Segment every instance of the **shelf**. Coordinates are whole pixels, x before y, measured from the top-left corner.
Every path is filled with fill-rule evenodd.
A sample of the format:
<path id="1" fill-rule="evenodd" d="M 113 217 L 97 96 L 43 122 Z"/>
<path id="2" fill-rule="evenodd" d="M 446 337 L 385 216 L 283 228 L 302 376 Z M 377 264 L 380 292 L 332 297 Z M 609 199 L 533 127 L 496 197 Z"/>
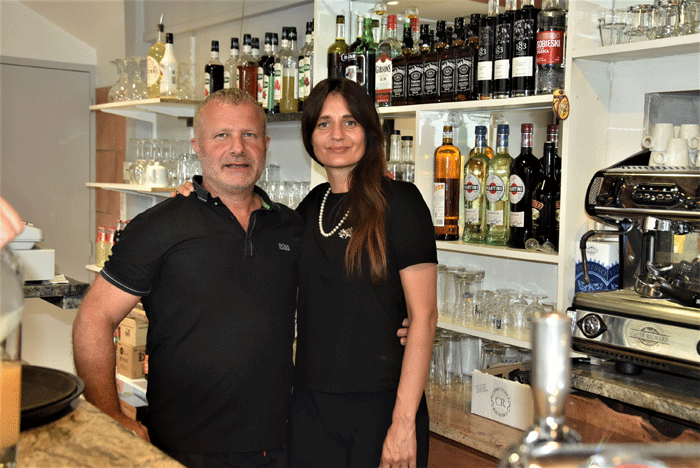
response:
<path id="1" fill-rule="evenodd" d="M 176 190 L 174 187 L 153 187 L 129 184 L 109 183 L 86 183 L 86 186 L 92 188 L 98 188 L 132 194 L 168 198 L 170 197 L 170 193 Z"/>
<path id="2" fill-rule="evenodd" d="M 410 105 L 406 106 L 384 107 L 377 108 L 380 117 L 410 117 L 415 115 L 417 111 L 426 112 L 437 112 L 462 111 L 466 112 L 483 111 L 514 110 L 525 110 L 550 109 L 552 105 L 552 95 L 540 95 L 536 96 L 501 99 L 467 101 Z"/>
<path id="3" fill-rule="evenodd" d="M 558 264 L 560 259 L 557 253 L 552 254 L 541 252 L 532 252 L 525 250 L 505 247 L 489 246 L 467 243 L 460 241 L 436 241 L 437 249 L 441 251 L 455 252 L 509 259 L 550 264 Z"/>
<path id="4" fill-rule="evenodd" d="M 520 332 L 514 333 L 510 333 L 507 335 L 494 333 L 488 329 L 473 325 L 469 327 L 458 325 L 453 323 L 443 316 L 439 316 L 438 325 L 439 328 L 445 329 L 473 336 L 480 338 L 498 342 L 516 347 L 530 349 L 531 345 L 529 334 Z"/>
<path id="5" fill-rule="evenodd" d="M 582 59 L 604 62 L 617 62 L 650 59 L 690 54 L 696 54 L 700 52 L 700 35 L 694 34 L 692 35 L 667 38 L 635 43 L 621 44 L 611 46 L 588 48 L 572 51 L 572 60 Z"/>
<path id="6" fill-rule="evenodd" d="M 159 114 L 182 118 L 189 118 L 193 117 L 199 101 L 195 101 L 161 98 L 114 102 L 90 106 L 90 110 L 107 112 L 129 118 L 155 123 L 155 117 Z"/>

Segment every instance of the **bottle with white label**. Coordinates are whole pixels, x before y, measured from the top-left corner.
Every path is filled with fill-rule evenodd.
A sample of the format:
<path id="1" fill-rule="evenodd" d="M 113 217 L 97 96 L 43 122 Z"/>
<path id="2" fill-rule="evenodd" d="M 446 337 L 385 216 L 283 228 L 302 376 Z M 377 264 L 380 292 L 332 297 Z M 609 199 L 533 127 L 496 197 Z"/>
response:
<path id="1" fill-rule="evenodd" d="M 535 189 L 542 175 L 541 163 L 533 154 L 533 125 L 529 123 L 521 124 L 521 152 L 514 160 L 511 166 L 511 173 L 508 185 L 511 211 L 510 218 L 510 235 L 508 243 L 508 247 L 525 249 L 525 240 L 533 237 L 532 209 L 531 200 Z"/>
<path id="2" fill-rule="evenodd" d="M 175 57 L 173 47 L 173 33 L 166 33 L 166 43 L 164 55 L 160 62 L 161 77 L 160 84 L 160 97 L 176 97 L 178 94 L 178 85 L 177 81 L 178 69 L 178 63 Z"/>
<path id="3" fill-rule="evenodd" d="M 536 86 L 536 94 L 549 94 L 558 89 L 564 89 L 564 59 L 566 23 L 566 11 L 559 6 L 559 0 L 547 0 L 546 7 L 538 13 L 537 24 L 537 34 L 536 38 L 537 44 L 536 63 L 537 67 Z"/>
<path id="4" fill-rule="evenodd" d="M 477 126 L 475 130 L 476 138 L 475 146 L 464 168 L 464 229 L 462 238 L 464 242 L 477 243 L 483 243 L 485 234 L 485 213 L 484 190 L 488 163 L 490 159 L 487 153 L 486 136 L 487 130 L 486 126 Z"/>
<path id="5" fill-rule="evenodd" d="M 453 131 L 452 126 L 447 125 L 443 127 L 443 144 L 435 150 L 433 199 L 433 221 L 436 240 L 459 240 L 460 163 L 461 154 L 458 148 L 453 145 Z"/>
<path id="6" fill-rule="evenodd" d="M 165 45 L 162 40 L 162 35 L 164 30 L 163 19 L 163 15 L 161 15 L 160 21 L 157 27 L 158 35 L 158 40 L 150 48 L 147 55 L 147 80 L 148 94 L 149 98 L 158 98 L 160 94 L 160 62 L 165 52 Z"/>
<path id="7" fill-rule="evenodd" d="M 234 88 L 238 88 L 239 84 L 239 75 L 238 71 L 240 51 L 239 50 L 239 38 L 235 37 L 231 37 L 231 47 L 230 56 L 224 66 L 224 89 Z"/>
<path id="8" fill-rule="evenodd" d="M 490 160 L 487 169 L 485 186 L 486 210 L 486 225 L 485 240 L 488 245 L 507 246 L 510 229 L 510 204 L 508 187 L 511 166 L 513 159 L 509 154 L 508 145 L 509 125 L 499 123 L 497 133 L 497 147 L 495 156 Z"/>

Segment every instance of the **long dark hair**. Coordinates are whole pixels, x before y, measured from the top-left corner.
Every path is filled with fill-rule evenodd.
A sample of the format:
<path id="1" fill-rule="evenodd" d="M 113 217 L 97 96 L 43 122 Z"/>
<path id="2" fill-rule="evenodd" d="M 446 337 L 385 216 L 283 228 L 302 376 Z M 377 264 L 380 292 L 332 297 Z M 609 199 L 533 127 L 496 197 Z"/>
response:
<path id="1" fill-rule="evenodd" d="M 327 97 L 331 94 L 337 94 L 343 97 L 347 106 L 355 120 L 361 125 L 365 133 L 365 153 L 349 175 L 347 205 L 350 210 L 347 222 L 354 229 L 345 254 L 347 275 L 361 271 L 361 261 L 363 250 L 369 255 L 372 281 L 377 282 L 385 278 L 387 269 L 385 218 L 387 206 L 382 187 L 386 172 L 385 141 L 380 121 L 373 102 L 363 88 L 355 82 L 347 79 L 326 79 L 316 85 L 304 102 L 301 126 L 304 145 L 309 155 L 320 164 L 314 153 L 312 142 L 312 135 Z"/>

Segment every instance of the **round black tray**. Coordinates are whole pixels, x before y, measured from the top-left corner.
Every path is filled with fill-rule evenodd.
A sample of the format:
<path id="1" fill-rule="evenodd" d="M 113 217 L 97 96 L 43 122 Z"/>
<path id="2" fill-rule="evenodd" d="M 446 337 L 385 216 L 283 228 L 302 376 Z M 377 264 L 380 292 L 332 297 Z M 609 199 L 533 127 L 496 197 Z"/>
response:
<path id="1" fill-rule="evenodd" d="M 68 410 L 70 405 L 81 395 L 84 389 L 84 384 L 82 380 L 73 374 L 50 368 L 27 365 L 22 365 L 21 405 L 21 429 L 25 429 L 50 422 L 61 416 Z"/>

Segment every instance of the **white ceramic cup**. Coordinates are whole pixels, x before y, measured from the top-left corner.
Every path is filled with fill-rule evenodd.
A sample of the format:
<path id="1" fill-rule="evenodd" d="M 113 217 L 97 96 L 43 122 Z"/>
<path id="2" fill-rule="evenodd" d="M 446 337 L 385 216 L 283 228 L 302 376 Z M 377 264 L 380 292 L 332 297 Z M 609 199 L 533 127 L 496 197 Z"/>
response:
<path id="1" fill-rule="evenodd" d="M 154 187 L 168 187 L 168 172 L 166 167 L 162 166 L 160 162 L 156 162 L 148 165 L 146 171 L 146 175 L 147 185 Z"/>
<path id="2" fill-rule="evenodd" d="M 700 125 L 696 124 L 684 124 L 680 126 L 678 133 L 678 138 L 686 139 L 689 148 L 697 150 L 700 145 Z"/>
<path id="3" fill-rule="evenodd" d="M 663 154 L 664 158 L 663 166 L 685 167 L 689 167 L 689 156 L 687 139 L 682 138 L 671 138 L 668 142 L 666 150 Z"/>
<path id="4" fill-rule="evenodd" d="M 676 135 L 674 125 L 671 123 L 656 123 L 651 134 L 642 139 L 642 145 L 644 148 L 658 151 L 665 151 L 669 139 L 675 138 Z"/>

